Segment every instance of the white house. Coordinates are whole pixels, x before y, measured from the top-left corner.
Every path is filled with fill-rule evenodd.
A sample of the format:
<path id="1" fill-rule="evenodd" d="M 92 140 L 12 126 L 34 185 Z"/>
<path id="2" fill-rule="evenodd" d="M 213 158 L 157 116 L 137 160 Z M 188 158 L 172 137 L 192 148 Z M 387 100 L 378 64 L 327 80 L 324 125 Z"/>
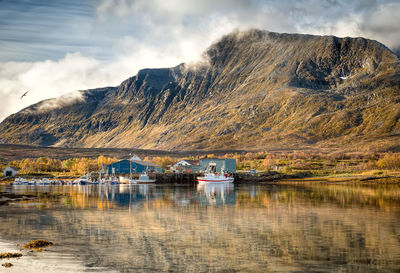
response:
<path id="1" fill-rule="evenodd" d="M 3 170 L 3 176 L 15 176 L 19 173 L 19 169 L 16 169 L 18 168 L 11 166 L 9 166 Z"/>
<path id="2" fill-rule="evenodd" d="M 135 154 L 129 159 L 132 161 L 142 161 L 142 159 Z"/>
<path id="3" fill-rule="evenodd" d="M 173 167 L 184 166 L 188 166 L 197 165 L 198 163 L 198 161 L 193 160 L 189 160 L 187 159 L 185 160 L 181 160 L 173 165 Z"/>
<path id="4" fill-rule="evenodd" d="M 183 159 L 185 160 L 181 160 L 172 166 L 171 166 L 170 170 L 174 172 L 189 172 L 187 173 L 194 172 L 198 172 L 201 170 L 199 165 L 199 161 L 195 160 Z"/>

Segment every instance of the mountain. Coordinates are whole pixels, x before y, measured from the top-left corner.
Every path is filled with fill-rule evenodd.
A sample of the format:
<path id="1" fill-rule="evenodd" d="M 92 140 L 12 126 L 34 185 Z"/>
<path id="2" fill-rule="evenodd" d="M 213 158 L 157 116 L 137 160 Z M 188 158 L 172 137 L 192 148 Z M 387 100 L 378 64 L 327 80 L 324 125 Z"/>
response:
<path id="1" fill-rule="evenodd" d="M 282 34 L 257 30 L 237 31 L 225 36 L 206 50 L 203 61 L 193 65 L 181 64 L 173 68 L 147 69 L 140 70 L 137 75 L 126 80 L 118 86 L 82 91 L 75 97 L 62 97 L 40 102 L 6 118 L 0 125 L 0 142 L 17 144 L 34 144 L 46 146 L 83 147 L 119 147 L 185 150 L 190 149 L 265 149 L 280 148 L 299 149 L 310 147 L 321 149 L 329 147 L 358 149 L 395 150 L 400 149 L 400 62 L 396 54 L 378 42 L 362 38 L 343 38 L 294 34 Z"/>

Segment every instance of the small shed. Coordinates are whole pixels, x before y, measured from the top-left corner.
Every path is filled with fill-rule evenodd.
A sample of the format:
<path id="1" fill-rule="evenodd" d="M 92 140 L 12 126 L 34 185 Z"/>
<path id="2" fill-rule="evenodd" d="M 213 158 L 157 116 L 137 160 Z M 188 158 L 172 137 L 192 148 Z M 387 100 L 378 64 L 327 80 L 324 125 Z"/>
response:
<path id="1" fill-rule="evenodd" d="M 205 158 L 199 160 L 199 164 L 201 167 L 202 171 L 204 171 L 211 166 L 215 167 L 215 171 L 219 173 L 222 169 L 223 171 L 232 173 L 236 172 L 236 159 L 226 158 L 227 159 L 213 158 Z"/>
<path id="2" fill-rule="evenodd" d="M 10 166 L 6 167 L 3 171 L 3 176 L 15 176 L 19 173 L 19 169 L 13 166 Z"/>
<path id="3" fill-rule="evenodd" d="M 173 165 L 173 167 L 183 166 L 187 166 L 196 165 L 198 164 L 198 161 L 186 159 L 182 159 L 184 160 L 181 160 Z"/>
<path id="4" fill-rule="evenodd" d="M 110 174 L 129 174 L 130 172 L 135 173 L 142 173 L 146 171 L 146 170 L 150 172 L 161 173 L 162 171 L 162 167 L 153 163 L 139 160 L 122 160 L 117 162 L 116 162 L 107 166 L 107 173 Z"/>

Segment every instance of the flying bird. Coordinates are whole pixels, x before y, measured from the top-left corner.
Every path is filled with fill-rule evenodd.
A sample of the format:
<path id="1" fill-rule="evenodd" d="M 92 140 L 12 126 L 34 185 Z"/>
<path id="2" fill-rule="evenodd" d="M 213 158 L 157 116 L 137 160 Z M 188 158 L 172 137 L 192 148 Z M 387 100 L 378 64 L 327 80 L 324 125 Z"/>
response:
<path id="1" fill-rule="evenodd" d="M 26 91 L 20 98 L 21 100 L 25 95 L 26 97 L 26 94 L 30 91 Z"/>

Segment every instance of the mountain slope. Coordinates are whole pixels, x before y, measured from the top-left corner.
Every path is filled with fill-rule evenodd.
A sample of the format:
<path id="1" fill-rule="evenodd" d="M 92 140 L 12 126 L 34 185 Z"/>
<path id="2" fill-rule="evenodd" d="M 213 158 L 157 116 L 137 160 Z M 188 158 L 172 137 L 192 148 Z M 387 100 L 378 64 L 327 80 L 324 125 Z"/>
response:
<path id="1" fill-rule="evenodd" d="M 261 149 L 273 147 L 336 146 L 366 143 L 383 145 L 385 149 L 396 145 L 400 131 L 400 66 L 398 57 L 383 45 L 375 41 L 359 38 L 343 38 L 294 34 L 281 34 L 255 30 L 244 32 L 235 32 L 225 36 L 204 53 L 205 61 L 194 66 L 182 64 L 173 68 L 155 69 L 143 69 L 117 87 L 81 91 L 81 97 L 63 104 L 63 99 L 40 102 L 10 116 L 0 124 L 0 138 L 3 142 L 12 143 L 83 147 L 124 147 L 170 149 Z"/>

